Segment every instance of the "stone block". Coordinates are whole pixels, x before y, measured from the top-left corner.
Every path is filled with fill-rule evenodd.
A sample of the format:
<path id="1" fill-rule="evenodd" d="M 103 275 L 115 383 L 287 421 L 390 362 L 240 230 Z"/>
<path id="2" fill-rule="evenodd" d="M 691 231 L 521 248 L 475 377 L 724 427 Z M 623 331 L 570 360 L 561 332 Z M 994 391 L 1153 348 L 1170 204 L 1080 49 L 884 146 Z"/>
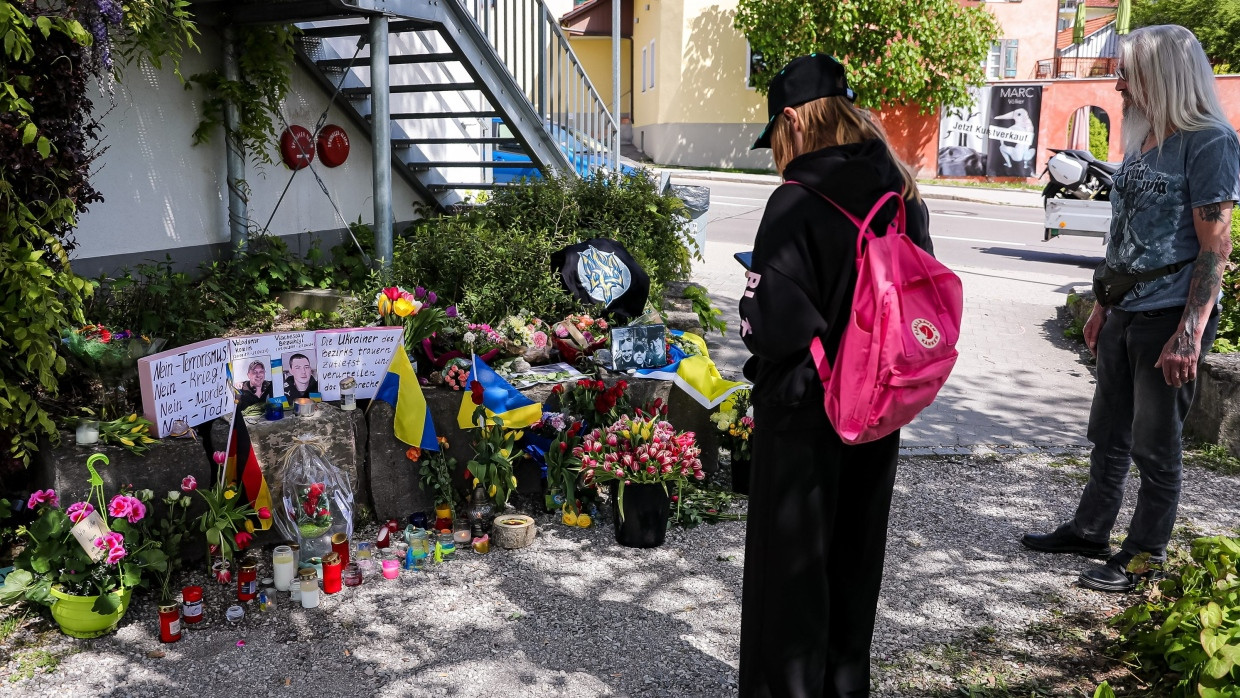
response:
<path id="1" fill-rule="evenodd" d="M 1082 284 L 1073 287 L 1067 298 L 1066 305 L 1070 318 L 1076 326 L 1083 327 L 1093 309 L 1095 302 L 1095 296 L 1092 289 L 1092 285 Z"/>
<path id="2" fill-rule="evenodd" d="M 1208 442 L 1226 446 L 1232 455 L 1240 457 L 1240 374 L 1240 354 L 1208 354 L 1199 369 L 1195 398 L 1184 425 L 1185 434 Z"/>
<path id="3" fill-rule="evenodd" d="M 327 447 L 327 460 L 345 472 L 353 489 L 355 522 L 358 523 L 357 512 L 370 501 L 370 477 L 366 470 L 367 441 L 368 431 L 366 421 L 360 410 L 342 411 L 335 403 L 317 403 L 315 414 L 309 417 L 297 417 L 287 410 L 283 419 L 273 421 L 249 418 L 246 423 L 255 454 L 262 467 L 273 502 L 281 502 L 283 477 L 285 468 L 282 462 L 287 451 L 295 445 L 294 438 L 313 438 L 321 440 Z M 212 425 L 212 442 L 222 449 L 227 442 L 229 419 L 217 419 Z"/>
<path id="4" fill-rule="evenodd" d="M 303 309 L 327 313 L 335 312 L 343 302 L 354 299 L 353 295 L 328 289 L 308 289 L 304 290 L 287 291 L 280 294 L 277 301 L 291 312 Z"/>
<path id="5" fill-rule="evenodd" d="M 409 446 L 395 438 L 393 431 L 393 408 L 385 402 L 373 401 L 367 411 L 367 420 L 370 436 L 368 444 L 368 461 L 371 493 L 375 517 L 381 521 L 395 518 L 404 522 L 408 515 L 416 511 L 429 511 L 433 509 L 432 497 L 421 489 L 419 475 L 419 465 L 409 460 L 406 455 Z M 447 430 L 448 425 L 432 406 L 432 413 L 438 435 L 452 440 L 452 433 Z M 446 391 L 426 390 L 428 401 L 437 393 Z"/>

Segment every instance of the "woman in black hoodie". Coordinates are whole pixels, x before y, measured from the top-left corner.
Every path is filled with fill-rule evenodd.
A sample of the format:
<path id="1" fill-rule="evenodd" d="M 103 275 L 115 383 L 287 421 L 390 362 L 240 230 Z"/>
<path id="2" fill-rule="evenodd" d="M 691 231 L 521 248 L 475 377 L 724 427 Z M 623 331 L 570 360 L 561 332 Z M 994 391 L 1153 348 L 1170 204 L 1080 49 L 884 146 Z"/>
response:
<path id="1" fill-rule="evenodd" d="M 899 445 L 899 432 L 861 446 L 842 443 L 825 414 L 823 389 L 809 350 L 812 338 L 821 337 L 832 362 L 848 322 L 856 279 L 856 228 L 825 196 L 862 220 L 885 192 L 900 191 L 906 200 L 906 234 L 923 249 L 931 251 L 927 211 L 910 173 L 893 156 L 882 132 L 867 113 L 853 106 L 843 66 L 824 54 L 795 58 L 770 83 L 768 98 L 769 123 L 754 148 L 770 147 L 785 183 L 771 195 L 760 226 L 740 308 L 742 337 L 752 354 L 744 373 L 752 382 L 755 426 L 743 593 L 740 659 L 741 696 L 867 696 L 870 683 L 869 654 L 882 575 L 888 519 Z M 883 231 L 895 215 L 895 201 L 877 215 L 871 229 Z"/>

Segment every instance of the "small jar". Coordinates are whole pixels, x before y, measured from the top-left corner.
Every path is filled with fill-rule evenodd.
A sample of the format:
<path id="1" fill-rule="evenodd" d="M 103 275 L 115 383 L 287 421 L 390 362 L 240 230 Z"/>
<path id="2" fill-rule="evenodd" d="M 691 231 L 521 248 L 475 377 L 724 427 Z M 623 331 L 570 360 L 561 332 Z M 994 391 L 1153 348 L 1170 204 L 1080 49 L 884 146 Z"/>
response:
<path id="1" fill-rule="evenodd" d="M 279 545 L 273 551 L 273 586 L 280 591 L 288 591 L 294 580 L 296 572 L 296 557 L 289 545 Z"/>
<path id="2" fill-rule="evenodd" d="M 185 624 L 195 624 L 202 621 L 203 617 L 203 589 L 199 586 L 185 586 L 182 591 L 182 619 Z"/>
<path id="3" fill-rule="evenodd" d="M 300 601 L 303 609 L 309 609 L 319 606 L 319 584 L 315 571 L 311 568 L 303 568 L 299 573 Z"/>
<path id="4" fill-rule="evenodd" d="M 355 396 L 357 383 L 354 377 L 350 376 L 346 376 L 340 380 L 340 386 L 341 404 L 340 409 L 344 411 L 351 411 L 356 409 L 356 400 Z"/>
<path id="5" fill-rule="evenodd" d="M 455 552 L 455 541 L 453 533 L 450 529 L 440 529 L 438 536 L 438 541 L 443 557 L 447 557 L 451 555 Z"/>
<path id="6" fill-rule="evenodd" d="M 395 579 L 399 577 L 400 569 L 400 564 L 398 560 L 390 558 L 384 558 L 381 560 L 382 576 L 386 579 Z"/>
<path id="7" fill-rule="evenodd" d="M 284 415 L 284 402 L 283 398 L 277 398 L 273 397 L 267 399 L 265 415 L 267 420 L 272 421 L 276 421 L 282 419 Z"/>
<path id="8" fill-rule="evenodd" d="M 308 417 L 313 416 L 315 408 L 314 402 L 311 398 L 304 397 L 300 398 L 296 398 L 294 402 L 296 416 L 301 417 Z"/>
<path id="9" fill-rule="evenodd" d="M 158 610 L 158 614 L 160 622 L 160 641 L 166 643 L 178 642 L 181 638 L 181 624 L 177 604 L 173 603 L 159 605 Z"/>
<path id="10" fill-rule="evenodd" d="M 456 548 L 468 548 L 472 539 L 470 523 L 464 519 L 459 519 L 454 522 L 453 531 L 453 537 Z"/>
<path id="11" fill-rule="evenodd" d="M 92 419 L 83 419 L 78 422 L 75 435 L 77 445 L 95 445 L 99 440 L 99 421 Z"/>
<path id="12" fill-rule="evenodd" d="M 354 562 L 345 566 L 342 575 L 343 584 L 347 587 L 355 587 L 361 585 L 363 581 L 363 575 L 358 565 Z"/>
<path id="13" fill-rule="evenodd" d="M 362 541 L 357 543 L 356 560 L 360 573 L 367 574 L 374 572 L 373 555 L 373 544 L 367 541 Z"/>
<path id="14" fill-rule="evenodd" d="M 327 594 L 332 594 L 337 593 L 341 590 L 342 584 L 342 567 L 340 556 L 334 552 L 325 556 L 322 563 L 323 575 L 323 591 Z"/>
<path id="15" fill-rule="evenodd" d="M 258 589 L 257 564 L 251 561 L 246 561 L 241 567 L 237 579 L 237 597 L 238 601 L 246 602 L 256 598 Z"/>
<path id="16" fill-rule="evenodd" d="M 428 522 L 426 512 L 416 512 L 411 514 L 409 518 L 410 524 L 415 528 L 426 528 Z"/>
<path id="17" fill-rule="evenodd" d="M 430 538 L 428 532 L 422 529 L 415 529 L 410 536 L 409 549 L 415 569 L 423 569 L 427 566 L 428 558 L 431 553 L 431 547 Z"/>
<path id="18" fill-rule="evenodd" d="M 446 528 L 450 529 L 452 525 L 452 511 L 450 506 L 446 504 L 436 505 L 435 512 L 436 518 L 434 528 L 437 531 Z"/>
<path id="19" fill-rule="evenodd" d="M 350 561 L 350 543 L 347 535 L 343 532 L 338 532 L 332 535 L 331 542 L 332 551 L 339 555 L 342 565 L 347 566 Z"/>

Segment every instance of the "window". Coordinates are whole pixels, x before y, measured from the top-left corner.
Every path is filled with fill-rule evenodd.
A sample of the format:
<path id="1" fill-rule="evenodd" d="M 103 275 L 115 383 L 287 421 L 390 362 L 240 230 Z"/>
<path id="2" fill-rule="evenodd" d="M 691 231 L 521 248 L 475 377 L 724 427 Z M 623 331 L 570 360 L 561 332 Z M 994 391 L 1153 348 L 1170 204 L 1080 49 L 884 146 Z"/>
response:
<path id="1" fill-rule="evenodd" d="M 986 59 L 986 76 L 991 79 L 1013 78 L 1017 77 L 1018 40 L 1003 40 L 992 43 Z"/>
<path id="2" fill-rule="evenodd" d="M 756 86 L 756 76 L 764 71 L 766 67 L 762 52 L 754 52 L 747 40 L 746 84 L 749 89 L 754 89 Z"/>
<path id="3" fill-rule="evenodd" d="M 641 91 L 645 93 L 648 79 L 648 68 L 647 59 L 648 61 L 647 49 L 643 47 L 641 54 L 642 77 L 641 80 Z"/>
<path id="4" fill-rule="evenodd" d="M 649 75 L 648 88 L 652 90 L 655 86 L 655 42 L 653 38 L 649 44 Z"/>

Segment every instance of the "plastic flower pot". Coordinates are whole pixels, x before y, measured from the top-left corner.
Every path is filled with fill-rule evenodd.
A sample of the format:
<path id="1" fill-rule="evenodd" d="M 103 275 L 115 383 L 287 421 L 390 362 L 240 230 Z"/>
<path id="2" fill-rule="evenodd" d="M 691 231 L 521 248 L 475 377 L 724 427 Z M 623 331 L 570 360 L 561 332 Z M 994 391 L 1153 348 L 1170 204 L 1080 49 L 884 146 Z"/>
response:
<path id="1" fill-rule="evenodd" d="M 116 611 L 109 614 L 100 614 L 93 611 L 92 607 L 98 596 L 78 596 L 68 594 L 54 586 L 49 593 L 56 601 L 51 607 L 51 613 L 64 633 L 72 637 L 85 639 L 96 638 L 114 631 L 128 608 L 132 589 L 127 588 L 115 591 L 110 594 L 119 598 L 120 604 Z"/>
<path id="2" fill-rule="evenodd" d="M 629 484 L 624 487 L 624 511 L 621 517 L 617 483 L 612 482 L 611 487 L 612 509 L 616 540 L 620 545 L 637 548 L 650 548 L 663 545 L 670 515 L 670 496 L 661 484 Z"/>

